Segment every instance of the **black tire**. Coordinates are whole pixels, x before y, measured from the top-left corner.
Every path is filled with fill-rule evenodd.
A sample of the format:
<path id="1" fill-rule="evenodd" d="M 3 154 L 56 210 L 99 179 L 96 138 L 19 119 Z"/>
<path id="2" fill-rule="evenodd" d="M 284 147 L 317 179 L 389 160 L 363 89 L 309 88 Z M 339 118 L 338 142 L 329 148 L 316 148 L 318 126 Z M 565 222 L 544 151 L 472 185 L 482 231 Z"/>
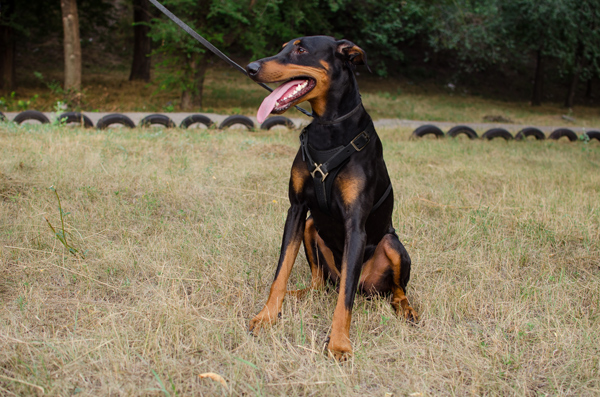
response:
<path id="1" fill-rule="evenodd" d="M 13 121 L 19 124 L 20 124 L 25 121 L 30 120 L 35 120 L 39 121 L 43 124 L 45 124 L 50 123 L 49 119 L 42 113 L 38 111 L 34 110 L 26 110 L 16 115 Z"/>
<path id="2" fill-rule="evenodd" d="M 419 138 L 429 134 L 432 134 L 436 136 L 436 138 L 443 138 L 444 134 L 442 130 L 436 126 L 434 125 L 426 124 L 428 125 L 423 125 L 414 130 L 412 135 Z"/>
<path id="3" fill-rule="evenodd" d="M 576 134 L 571 130 L 566 128 L 561 128 L 554 131 L 549 135 L 548 139 L 557 140 L 563 137 L 567 137 L 571 142 L 579 140 Z"/>
<path id="4" fill-rule="evenodd" d="M 454 138 L 458 136 L 459 134 L 463 134 L 467 135 L 470 139 L 477 139 L 478 137 L 477 133 L 471 128 L 467 126 L 463 125 L 459 125 L 452 128 L 448 131 L 446 135 Z"/>
<path id="5" fill-rule="evenodd" d="M 188 116 L 181 122 L 180 127 L 181 128 L 186 129 L 190 126 L 194 124 L 199 123 L 205 125 L 207 128 L 212 126 L 214 124 L 211 119 L 206 116 L 199 114 L 195 114 Z"/>
<path id="6" fill-rule="evenodd" d="M 589 140 L 596 139 L 599 141 L 600 141 L 600 131 L 587 131 L 585 134 L 588 136 Z"/>
<path id="7" fill-rule="evenodd" d="M 482 136 L 482 139 L 493 140 L 491 139 L 498 138 L 502 138 L 508 141 L 513 139 L 513 137 L 511 133 L 505 129 L 501 128 L 492 128 L 484 133 Z"/>
<path id="8" fill-rule="evenodd" d="M 3 113 L 1 111 L 0 113 L 0 121 L 7 121 L 7 119 Z"/>
<path id="9" fill-rule="evenodd" d="M 521 140 L 525 139 L 530 136 L 534 136 L 537 140 L 544 140 L 545 138 L 545 134 L 540 130 L 534 127 L 527 127 L 519 131 L 515 137 L 516 140 Z"/>
<path id="10" fill-rule="evenodd" d="M 135 124 L 129 117 L 118 113 L 114 113 L 116 114 L 111 114 L 103 116 L 97 123 L 96 127 L 99 129 L 105 129 L 114 124 L 119 124 L 124 126 L 128 128 L 135 128 Z"/>
<path id="11" fill-rule="evenodd" d="M 289 129 L 294 129 L 295 127 L 294 123 L 288 118 L 283 116 L 275 116 L 267 119 L 263 122 L 260 128 L 264 130 L 269 130 L 273 127 L 278 125 L 282 125 L 288 128 Z"/>
<path id="12" fill-rule="evenodd" d="M 61 121 L 65 120 L 66 124 L 72 123 L 76 123 L 86 128 L 93 128 L 93 122 L 85 115 L 81 113 L 77 112 L 65 112 L 59 116 L 58 120 Z"/>
<path id="13" fill-rule="evenodd" d="M 152 114 L 143 118 L 138 125 L 140 127 L 148 127 L 152 125 L 161 125 L 167 128 L 175 128 L 176 125 L 168 116 L 160 114 Z"/>
<path id="14" fill-rule="evenodd" d="M 233 115 L 228 117 L 219 125 L 219 129 L 226 129 L 235 124 L 241 124 L 247 127 L 248 130 L 251 130 L 255 128 L 254 122 L 249 118 L 245 116 L 241 115 Z"/>

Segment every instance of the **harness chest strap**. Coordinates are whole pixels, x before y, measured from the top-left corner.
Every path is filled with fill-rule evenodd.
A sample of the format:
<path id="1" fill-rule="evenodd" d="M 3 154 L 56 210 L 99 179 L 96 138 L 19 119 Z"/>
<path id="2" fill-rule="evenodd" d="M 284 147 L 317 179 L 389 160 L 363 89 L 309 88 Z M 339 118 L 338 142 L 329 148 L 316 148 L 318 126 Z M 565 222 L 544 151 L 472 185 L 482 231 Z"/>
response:
<path id="1" fill-rule="evenodd" d="M 314 181 L 315 191 L 320 209 L 326 213 L 330 214 L 329 203 L 334 180 L 338 173 L 349 159 L 351 155 L 364 149 L 371 139 L 371 135 L 374 131 L 372 120 L 365 130 L 358 134 L 348 145 L 329 151 L 317 151 L 311 148 L 308 144 L 306 129 L 300 134 L 300 139 L 303 158 L 307 163 L 308 168 Z M 390 184 L 382 196 L 373 207 L 371 212 L 374 212 L 385 200 L 391 191 L 392 185 Z M 327 156 L 327 160 L 322 159 Z"/>

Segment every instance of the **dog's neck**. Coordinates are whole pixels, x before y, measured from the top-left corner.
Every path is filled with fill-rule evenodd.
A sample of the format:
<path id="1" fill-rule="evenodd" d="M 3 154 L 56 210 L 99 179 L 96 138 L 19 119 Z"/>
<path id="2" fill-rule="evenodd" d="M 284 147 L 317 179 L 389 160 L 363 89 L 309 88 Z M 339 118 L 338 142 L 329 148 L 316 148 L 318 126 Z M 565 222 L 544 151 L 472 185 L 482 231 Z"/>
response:
<path id="1" fill-rule="evenodd" d="M 359 133 L 361 128 L 364 129 L 368 123 L 370 117 L 366 111 L 361 105 L 361 99 L 356 80 L 352 71 L 345 66 L 343 70 L 344 76 L 343 83 L 330 88 L 327 97 L 327 105 L 323 114 L 314 114 L 314 120 L 307 129 L 308 137 L 311 146 L 318 150 L 325 150 L 347 145 Z"/>

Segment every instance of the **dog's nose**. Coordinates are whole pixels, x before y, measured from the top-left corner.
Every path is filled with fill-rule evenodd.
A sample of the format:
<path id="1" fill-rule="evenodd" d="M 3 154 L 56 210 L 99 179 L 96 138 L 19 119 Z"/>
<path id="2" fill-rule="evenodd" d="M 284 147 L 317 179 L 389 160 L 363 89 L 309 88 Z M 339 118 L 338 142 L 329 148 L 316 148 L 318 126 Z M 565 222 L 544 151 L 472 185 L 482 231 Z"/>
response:
<path id="1" fill-rule="evenodd" d="M 259 71 L 261 66 L 259 62 L 253 62 L 249 64 L 248 64 L 246 68 L 247 71 L 250 76 L 255 76 Z"/>

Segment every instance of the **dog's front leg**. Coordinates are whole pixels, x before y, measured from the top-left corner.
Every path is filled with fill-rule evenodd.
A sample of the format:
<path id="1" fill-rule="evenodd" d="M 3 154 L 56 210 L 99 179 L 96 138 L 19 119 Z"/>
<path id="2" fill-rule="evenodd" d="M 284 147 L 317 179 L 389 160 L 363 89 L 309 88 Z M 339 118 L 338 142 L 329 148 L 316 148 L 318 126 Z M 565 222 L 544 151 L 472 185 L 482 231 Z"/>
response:
<path id="1" fill-rule="evenodd" d="M 287 289 L 287 283 L 296 258 L 303 238 L 306 219 L 307 210 L 306 206 L 298 204 L 293 204 L 288 211 L 283 237 L 280 256 L 274 280 L 271 287 L 268 299 L 263 309 L 250 321 L 249 328 L 250 331 L 256 331 L 262 327 L 275 323 L 281 310 L 282 305 Z"/>
<path id="2" fill-rule="evenodd" d="M 350 219 L 346 224 L 346 231 L 345 244 L 342 262 L 342 268 L 338 299 L 334 313 L 331 333 L 329 339 L 327 348 L 330 354 L 338 360 L 345 360 L 352 352 L 352 346 L 350 340 L 349 333 L 351 322 L 352 309 L 360 275 L 366 241 L 366 233 L 364 229 L 364 223 L 357 219 Z"/>

